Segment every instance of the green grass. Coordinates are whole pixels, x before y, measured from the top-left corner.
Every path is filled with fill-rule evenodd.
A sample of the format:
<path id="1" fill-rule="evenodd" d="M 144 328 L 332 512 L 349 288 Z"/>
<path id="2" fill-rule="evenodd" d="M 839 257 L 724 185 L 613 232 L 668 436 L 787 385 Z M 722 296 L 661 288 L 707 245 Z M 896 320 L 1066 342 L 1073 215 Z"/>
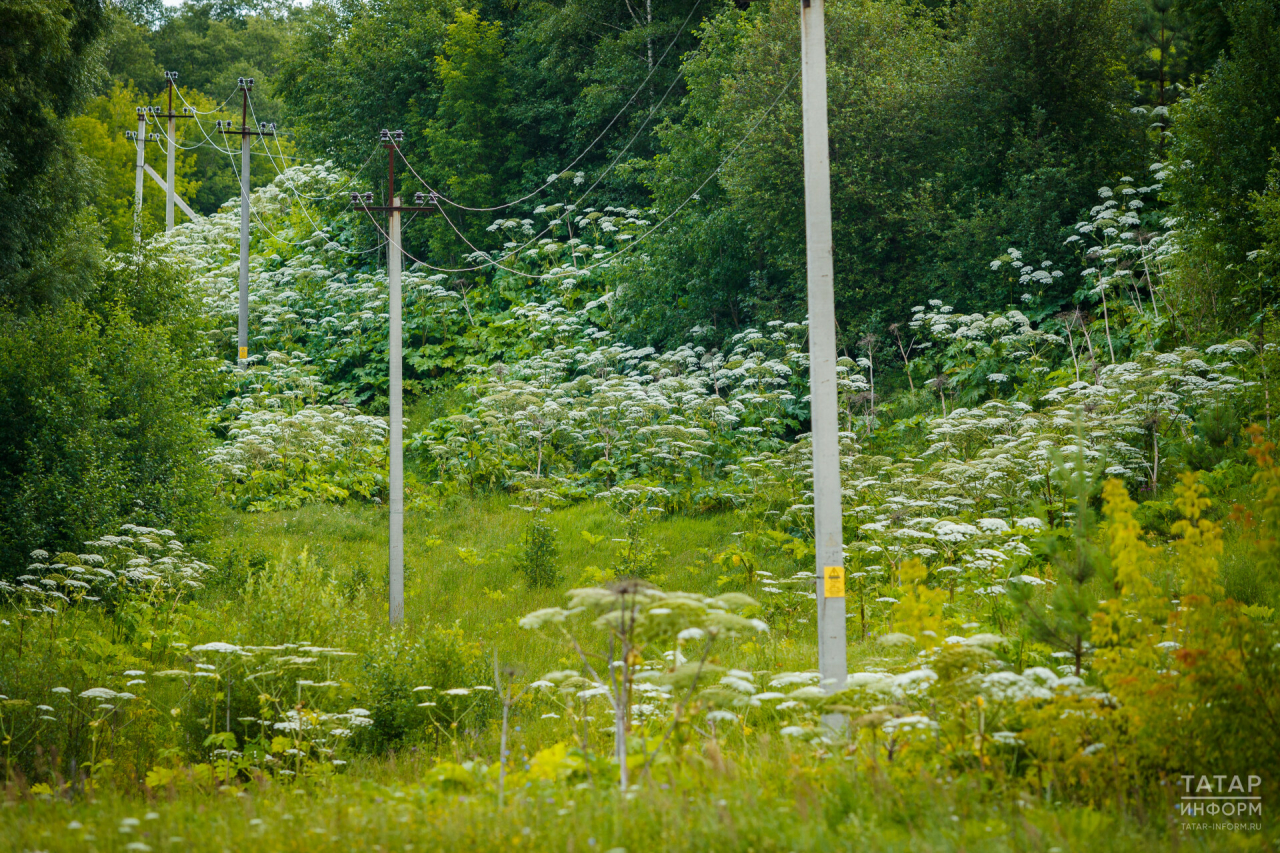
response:
<path id="1" fill-rule="evenodd" d="M 514 567 L 515 553 L 530 517 L 503 497 L 455 501 L 434 513 L 405 513 L 405 628 L 413 633 L 430 624 L 459 625 L 468 636 L 505 660 L 517 661 L 529 672 L 578 665 L 563 648 L 535 642 L 515 622 L 534 609 L 564 604 L 567 589 L 599 584 L 598 573 L 614 569 L 626 522 L 608 506 L 590 500 L 552 513 L 549 518 L 557 531 L 562 582 L 555 589 L 531 589 Z M 247 515 L 227 513 L 209 554 L 213 562 L 225 561 L 232 551 L 274 561 L 306 549 L 320 565 L 340 579 L 359 578 L 366 581 L 357 604 L 373 626 L 386 622 L 387 512 L 369 507 L 308 506 L 297 510 Z M 718 584 L 722 570 L 707 559 L 734 543 L 739 519 L 730 514 L 664 517 L 648 525 L 644 537 L 664 549 L 654 581 L 663 588 L 715 594 L 736 587 Z M 816 666 L 816 634 L 812 625 L 804 621 L 749 647 L 749 655 L 735 657 L 731 663 L 758 669 L 808 669 Z M 854 644 L 850 658 L 878 660 L 884 650 L 869 644 Z M 798 564 L 778 558 L 759 567 L 789 576 Z M 222 587 L 215 594 L 234 607 L 238 589 Z M 471 559 L 459 553 L 461 548 L 475 553 Z M 582 532 L 601 538 L 593 544 Z"/>
<path id="2" fill-rule="evenodd" d="M 626 521 L 604 503 L 589 501 L 554 511 L 548 517 L 557 531 L 561 583 L 554 589 L 530 589 L 515 568 L 514 554 L 531 517 L 502 496 L 455 500 L 434 513 L 405 513 L 405 635 L 420 636 L 430 625 L 457 626 L 488 662 L 496 657 L 504 666 L 513 666 L 521 679 L 534 680 L 547 671 L 581 667 L 578 657 L 565 643 L 520 628 L 517 621 L 532 610 L 564 604 L 568 589 L 599 585 L 598 572 L 615 568 Z M 354 635 L 356 651 L 367 651 L 390 632 L 387 622 L 387 512 L 373 507 L 308 506 L 295 511 L 226 515 L 212 560 L 234 550 L 275 561 L 307 549 L 319 565 L 341 580 L 357 577 L 367 580 L 354 603 L 363 621 Z M 708 558 L 735 543 L 738 518 L 731 514 L 660 517 L 645 527 L 644 537 L 663 548 L 653 581 L 665 589 L 716 594 L 739 586 L 719 583 L 723 571 Z M 755 671 L 816 669 L 817 660 L 816 628 L 808 614 L 793 622 L 775 626 L 765 637 L 737 646 L 720 644 L 710 662 Z M 244 635 L 206 637 L 246 643 L 281 642 L 282 637 L 261 636 L 245 618 L 239 589 L 222 587 L 208 601 L 210 609 L 220 611 L 222 625 L 243 624 Z M 911 653 L 855 641 L 849 647 L 850 668 L 897 665 Z M 539 720 L 540 711 L 518 721 L 522 730 L 512 741 L 536 749 L 564 735 L 557 723 Z M 497 754 L 496 732 L 491 730 L 451 751 L 454 758 Z M 779 555 L 774 563 L 764 558 L 759 568 L 788 577 L 799 565 Z M 350 646 L 351 633 L 343 637 L 307 636 L 310 641 L 326 645 Z M 595 733 L 600 750 L 608 752 L 607 734 Z"/>
<path id="3" fill-rule="evenodd" d="M 411 740 L 382 755 L 357 755 L 335 776 L 243 779 L 228 787 L 145 788 L 135 772 L 118 774 L 95 790 L 33 797 L 21 783 L 8 784 L 0 798 L 0 850 L 306 851 L 359 850 L 762 851 L 870 850 L 1077 851 L 1272 849 L 1275 833 L 1184 831 L 1170 809 L 1139 814 L 1107 804 L 1056 803 L 1033 798 L 1018 785 L 1000 786 L 988 774 L 912 775 L 902 766 L 875 764 L 858 750 L 798 748 L 778 734 L 720 736 L 685 729 L 641 785 L 625 797 L 606 779 L 544 781 L 520 775 L 539 751 L 573 737 L 535 701 L 516 706 L 510 738 L 512 777 L 501 808 L 496 795 L 497 722 L 464 732 L 439 749 Z M 528 589 L 513 560 L 530 516 L 501 497 L 454 500 L 433 513 L 406 514 L 406 635 L 424 637 L 431 625 L 456 626 L 485 662 L 496 656 L 526 679 L 580 663 L 564 644 L 516 625 L 522 614 L 563 603 L 567 589 L 598 583 L 599 572 L 615 566 L 625 521 L 601 502 L 585 502 L 549 515 L 558 533 L 562 581 L 556 589 Z M 344 594 L 340 630 L 307 638 L 322 645 L 339 636 L 363 653 L 385 642 L 392 632 L 386 621 L 387 513 L 375 507 L 312 506 L 293 511 L 226 515 L 205 556 L 218 568 L 188 634 L 192 643 L 220 639 L 267 644 L 282 638 L 256 634 L 262 601 L 241 595 L 246 579 L 264 564 L 294 559 L 304 550 Z M 662 587 L 714 594 L 735 585 L 720 583 L 722 569 L 707 558 L 737 542 L 735 515 L 661 518 L 644 535 L 664 549 L 654 580 Z M 719 649 L 715 662 L 755 670 L 814 668 L 817 653 L 813 624 L 802 617 L 775 626 L 766 638 Z M 850 671 L 877 664 L 900 669 L 912 654 L 854 640 L 849 647 Z M 760 568 L 784 576 L 799 566 L 781 554 L 761 557 Z M 461 779 L 441 778 L 439 761 L 464 762 L 471 775 Z M 602 728 L 587 737 L 592 754 L 608 755 L 610 735 Z"/>
<path id="4" fill-rule="evenodd" d="M 899 779 L 836 757 L 803 756 L 767 742 L 745 757 L 727 757 L 711 744 L 689 749 L 680 769 L 658 769 L 652 782 L 626 798 L 605 786 L 536 783 L 510 792 L 500 809 L 492 792 L 430 783 L 430 762 L 420 757 L 397 756 L 352 766 L 346 778 L 287 786 L 256 782 L 217 792 L 161 791 L 146 800 L 109 791 L 73 802 L 35 798 L 0 802 L 0 843 L 10 850 L 300 851 L 608 851 L 900 851 L 991 851 L 1123 853 L 1142 850 L 1268 849 L 1263 835 L 1182 832 L 1173 822 L 1151 817 L 1141 824 L 1126 816 L 1082 806 L 1062 806 L 994 796 L 978 780 Z M 122 833 L 126 817 L 138 821 Z"/>

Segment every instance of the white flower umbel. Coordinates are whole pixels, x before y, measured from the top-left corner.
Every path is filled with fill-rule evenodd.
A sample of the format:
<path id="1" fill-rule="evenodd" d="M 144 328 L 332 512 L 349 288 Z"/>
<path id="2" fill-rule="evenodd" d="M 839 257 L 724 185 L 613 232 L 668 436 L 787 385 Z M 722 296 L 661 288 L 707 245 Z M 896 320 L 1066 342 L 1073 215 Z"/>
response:
<path id="1" fill-rule="evenodd" d="M 737 611 L 758 606 L 752 598 L 736 592 L 713 597 L 685 592 L 666 592 L 640 581 L 621 581 L 607 588 L 593 587 L 571 590 L 567 608 L 547 608 L 525 616 L 519 623 L 529 630 L 552 629 L 577 652 L 588 678 L 583 679 L 574 672 L 549 673 L 543 680 L 573 690 L 578 703 L 605 697 L 613 710 L 614 751 L 624 791 L 628 785 L 627 740 L 634 695 L 639 694 L 657 701 L 645 703 L 640 716 L 650 719 L 664 716 L 657 705 L 679 689 L 682 696 L 671 713 L 671 719 L 654 750 L 644 753 L 646 766 L 680 721 L 681 709 L 697 693 L 711 650 L 716 642 L 738 636 L 755 636 L 768 628 L 761 621 L 742 617 Z M 682 643 L 699 646 L 696 663 L 676 664 L 671 671 L 646 669 L 640 660 L 640 648 L 678 648 Z M 752 673 L 736 671 L 726 674 L 717 688 L 745 700 L 755 691 Z M 587 620 L 608 639 L 597 657 L 581 646 L 579 624 Z M 603 659 L 603 676 L 592 662 Z"/>

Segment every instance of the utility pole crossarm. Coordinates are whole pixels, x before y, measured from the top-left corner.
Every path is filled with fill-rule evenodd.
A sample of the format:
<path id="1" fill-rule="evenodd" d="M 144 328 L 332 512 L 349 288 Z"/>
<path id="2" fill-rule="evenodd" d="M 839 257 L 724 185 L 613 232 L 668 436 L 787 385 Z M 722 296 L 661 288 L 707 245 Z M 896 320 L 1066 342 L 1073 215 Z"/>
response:
<path id="1" fill-rule="evenodd" d="M 167 184 L 161 176 L 148 164 L 144 164 L 144 169 L 162 190 L 168 193 L 171 185 Z M 198 215 L 180 198 L 175 195 L 173 199 L 177 207 L 183 211 L 190 219 L 195 220 Z"/>

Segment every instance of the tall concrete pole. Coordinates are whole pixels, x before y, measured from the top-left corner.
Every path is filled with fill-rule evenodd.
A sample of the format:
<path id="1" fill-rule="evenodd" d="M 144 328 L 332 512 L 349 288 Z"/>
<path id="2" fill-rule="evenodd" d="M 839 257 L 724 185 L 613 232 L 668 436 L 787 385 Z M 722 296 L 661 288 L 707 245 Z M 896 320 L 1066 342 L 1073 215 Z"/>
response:
<path id="1" fill-rule="evenodd" d="M 839 447 L 830 186 L 823 0 L 801 0 L 803 149 L 804 164 L 811 403 L 814 488 L 815 556 L 819 642 L 819 667 L 827 692 L 835 692 L 847 684 L 845 591 Z M 842 717 L 828 723 L 840 727 Z"/>
<path id="2" fill-rule="evenodd" d="M 138 123 L 136 161 L 135 192 L 135 210 L 134 233 L 135 243 L 141 242 L 141 217 L 142 213 L 146 133 L 146 113 L 139 107 L 137 114 Z"/>
<path id="3" fill-rule="evenodd" d="M 247 126 L 249 82 L 246 78 L 241 78 L 240 83 L 243 95 L 241 134 L 241 207 L 240 240 L 238 341 L 238 360 L 241 365 L 246 365 L 248 357 L 248 311 L 249 249 L 250 243 L 249 228 L 250 206 L 250 152 L 251 136 Z"/>
<path id="4" fill-rule="evenodd" d="M 168 85 L 168 116 L 167 120 L 168 142 L 166 165 L 166 231 L 172 230 L 175 223 L 175 169 L 176 147 L 176 118 L 173 111 L 173 89 L 176 72 L 165 72 Z"/>
<path id="5" fill-rule="evenodd" d="M 393 626 L 402 623 L 404 614 L 404 549 L 403 522 L 404 518 L 402 345 L 403 341 L 401 275 L 402 260 L 401 217 L 404 212 L 425 213 L 437 212 L 434 200 L 424 207 L 425 193 L 416 193 L 414 206 L 404 207 L 395 190 L 395 158 L 399 152 L 398 145 L 404 138 L 404 131 L 382 129 L 379 134 L 388 152 L 388 186 L 386 206 L 369 206 L 373 194 L 362 197 L 360 193 L 351 193 L 352 204 L 371 214 L 376 211 L 388 212 L 388 253 L 389 325 L 389 442 L 389 621 Z"/>
<path id="6" fill-rule="evenodd" d="M 401 277 L 401 225 L 400 200 L 398 196 L 391 199 L 388 256 L 389 312 L 389 386 L 390 430 L 389 487 L 390 518 L 389 533 L 389 618 L 392 625 L 401 624 L 404 611 L 403 475 L 402 340 Z"/>

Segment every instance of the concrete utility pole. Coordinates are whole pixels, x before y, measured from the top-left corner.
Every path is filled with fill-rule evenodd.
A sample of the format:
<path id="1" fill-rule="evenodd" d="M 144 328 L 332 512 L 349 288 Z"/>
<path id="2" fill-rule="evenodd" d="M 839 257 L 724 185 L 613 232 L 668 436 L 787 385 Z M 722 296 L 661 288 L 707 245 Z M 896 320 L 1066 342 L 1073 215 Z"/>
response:
<path id="1" fill-rule="evenodd" d="M 144 168 L 147 174 L 151 176 L 157 185 L 163 191 L 168 193 L 169 189 L 169 185 L 165 182 L 163 177 L 148 164 L 144 164 Z M 178 196 L 175 194 L 173 198 L 174 203 L 193 221 L 197 218 L 197 214 Z"/>
<path id="2" fill-rule="evenodd" d="M 815 557 L 819 643 L 819 667 L 826 691 L 835 692 L 847 684 L 845 589 L 839 447 L 829 161 L 823 0 L 801 0 L 803 150 L 806 208 L 807 269 L 815 532 Z M 842 729 L 844 719 L 836 714 L 827 725 Z"/>
<path id="3" fill-rule="evenodd" d="M 157 141 L 159 137 L 152 133 L 149 138 L 146 129 L 147 116 L 150 109 L 140 106 L 137 110 L 137 117 L 139 124 L 137 132 L 125 131 L 125 138 L 136 141 L 135 209 L 134 226 L 134 244 L 141 244 L 141 220 L 143 197 L 144 170 L 146 166 L 145 159 L 145 144 L 147 140 Z"/>
<path id="4" fill-rule="evenodd" d="M 136 139 L 136 160 L 135 193 L 134 242 L 139 243 L 141 239 L 141 214 L 143 198 L 143 191 L 145 156 L 146 126 L 146 114 L 143 108 L 138 108 L 137 112 L 138 126 L 138 132 L 126 132 L 126 138 Z"/>
<path id="5" fill-rule="evenodd" d="M 255 79 L 240 77 L 237 81 L 243 96 L 241 127 L 237 130 L 231 121 L 217 121 L 214 128 L 228 135 L 235 134 L 241 136 L 241 168 L 240 172 L 241 188 L 240 257 L 239 276 L 238 361 L 243 367 L 248 361 L 248 278 L 250 198 L 250 147 L 252 136 L 273 135 L 274 127 L 268 126 L 252 130 L 248 127 L 248 98 Z"/>
<path id="6" fill-rule="evenodd" d="M 168 145 L 166 167 L 166 231 L 171 231 L 175 223 L 175 184 L 176 136 L 176 118 L 194 118 L 191 108 L 184 106 L 182 114 L 175 114 L 173 108 L 173 93 L 178 75 L 177 71 L 164 71 L 168 92 L 168 111 L 164 116 L 167 120 L 167 131 Z"/>
<path id="7" fill-rule="evenodd" d="M 368 212 L 380 211 L 388 213 L 389 361 L 389 412 L 390 418 L 389 483 L 389 621 L 393 626 L 402 623 L 404 610 L 403 476 L 402 315 L 401 272 L 401 213 L 406 212 L 432 213 L 437 211 L 433 196 L 429 205 L 424 206 L 425 195 L 417 192 L 413 207 L 402 206 L 395 192 L 395 157 L 404 135 L 400 130 L 392 131 L 384 129 L 380 135 L 388 154 L 388 206 L 370 206 L 372 194 L 351 193 L 352 203 Z"/>
<path id="8" fill-rule="evenodd" d="M 136 159 L 135 192 L 135 236 L 141 233 L 139 224 L 143 199 L 146 128 L 146 111 L 140 107 L 137 112 L 138 128 L 135 137 L 137 142 Z"/>

